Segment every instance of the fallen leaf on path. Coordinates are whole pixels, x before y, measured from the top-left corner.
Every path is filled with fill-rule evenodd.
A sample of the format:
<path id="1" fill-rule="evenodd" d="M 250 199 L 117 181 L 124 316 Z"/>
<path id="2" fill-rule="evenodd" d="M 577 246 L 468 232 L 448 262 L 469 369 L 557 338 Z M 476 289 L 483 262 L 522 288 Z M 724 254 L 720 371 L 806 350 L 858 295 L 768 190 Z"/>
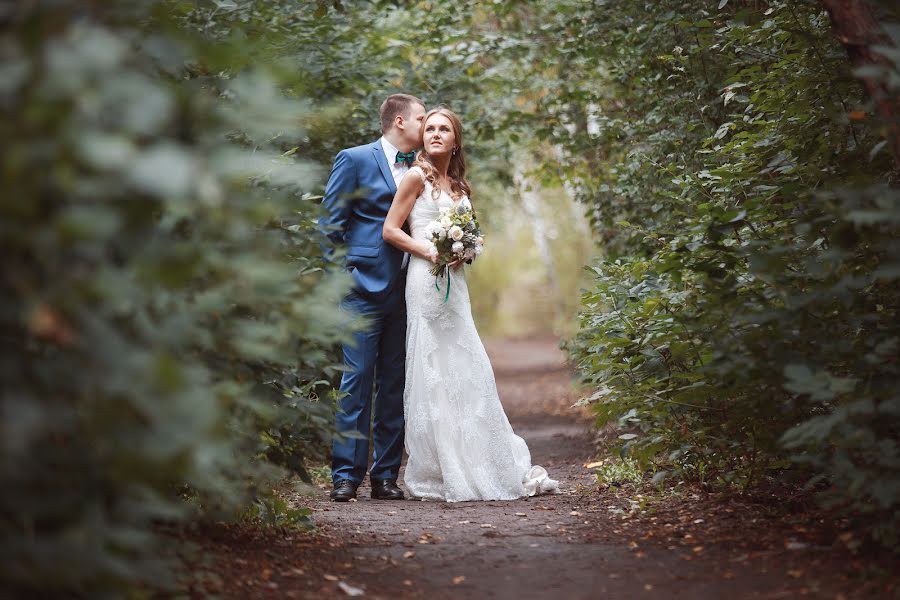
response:
<path id="1" fill-rule="evenodd" d="M 699 553 L 703 551 L 704 547 L 702 546 L 696 546 L 692 548 L 692 551 L 695 553 Z"/>
<path id="2" fill-rule="evenodd" d="M 328 574 L 324 574 L 323 576 L 325 580 L 336 582 L 339 578 L 336 576 Z"/>
<path id="3" fill-rule="evenodd" d="M 569 514 L 572 516 L 581 516 L 581 513 L 573 510 Z"/>
<path id="4" fill-rule="evenodd" d="M 527 516 L 526 513 L 522 512 L 518 512 L 514 514 L 517 516 L 523 517 Z"/>
<path id="5" fill-rule="evenodd" d="M 645 584 L 644 587 L 645 590 L 650 591 L 653 589 L 653 585 L 651 584 Z"/>
<path id="6" fill-rule="evenodd" d="M 347 595 L 352 597 L 361 596 L 365 594 L 364 590 L 353 586 L 351 586 L 342 581 L 338 582 L 338 587 Z"/>
<path id="7" fill-rule="evenodd" d="M 408 551 L 403 554 L 403 558 L 412 558 L 414 555 L 415 557 L 415 552 L 411 551 Z"/>
<path id="8" fill-rule="evenodd" d="M 466 577 L 464 576 L 457 576 L 452 579 L 452 583 L 455 585 L 459 584 L 465 581 Z"/>
<path id="9" fill-rule="evenodd" d="M 471 522 L 468 520 L 462 520 L 464 521 L 460 521 L 457 523 L 462 525 L 464 524 L 468 524 Z"/>
<path id="10" fill-rule="evenodd" d="M 494 528 L 495 526 L 489 523 L 484 523 L 479 525 L 482 528 Z"/>
<path id="11" fill-rule="evenodd" d="M 403 581 L 403 585 L 410 586 L 414 585 L 412 581 L 407 579 Z"/>
<path id="12" fill-rule="evenodd" d="M 590 469 L 602 467 L 604 465 L 604 461 L 596 461 L 598 462 L 587 463 L 589 464 L 584 464 L 584 467 Z"/>
<path id="13" fill-rule="evenodd" d="M 790 576 L 794 578 L 799 578 L 803 576 L 803 571 L 801 570 L 790 570 L 786 573 Z"/>

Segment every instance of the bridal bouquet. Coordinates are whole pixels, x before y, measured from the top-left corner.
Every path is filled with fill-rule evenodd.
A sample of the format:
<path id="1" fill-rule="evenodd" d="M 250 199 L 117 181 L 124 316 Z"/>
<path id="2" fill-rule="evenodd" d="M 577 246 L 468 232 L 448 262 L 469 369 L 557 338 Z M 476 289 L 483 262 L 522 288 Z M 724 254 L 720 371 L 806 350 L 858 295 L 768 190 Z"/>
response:
<path id="1" fill-rule="evenodd" d="M 441 276 L 446 273 L 447 265 L 458 260 L 464 260 L 469 263 L 482 252 L 484 240 L 474 212 L 470 207 L 461 204 L 454 207 L 442 208 L 438 219 L 429 223 L 426 230 L 432 243 L 431 254 L 437 257 L 437 261 L 430 271 L 436 277 Z"/>

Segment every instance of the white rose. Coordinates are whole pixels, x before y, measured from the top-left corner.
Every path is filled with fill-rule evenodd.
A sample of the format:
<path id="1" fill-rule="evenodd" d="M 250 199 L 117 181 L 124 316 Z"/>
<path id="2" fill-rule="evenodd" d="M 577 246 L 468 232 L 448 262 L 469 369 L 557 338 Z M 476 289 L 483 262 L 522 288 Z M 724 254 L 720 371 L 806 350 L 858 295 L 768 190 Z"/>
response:
<path id="1" fill-rule="evenodd" d="M 446 232 L 440 224 L 440 223 L 436 221 L 431 221 L 426 227 L 426 234 L 433 239 L 443 240 L 446 236 Z"/>
<path id="2" fill-rule="evenodd" d="M 462 229 L 455 225 L 450 228 L 448 233 L 451 238 L 456 241 L 462 240 L 464 233 Z"/>
<path id="3" fill-rule="evenodd" d="M 440 225 L 446 229 L 448 229 L 453 225 L 452 221 L 449 216 L 442 216 L 440 219 Z"/>
<path id="4" fill-rule="evenodd" d="M 463 252 L 464 248 L 463 242 L 457 241 L 452 244 L 452 245 L 451 249 L 453 253 L 458 254 L 462 252 Z"/>

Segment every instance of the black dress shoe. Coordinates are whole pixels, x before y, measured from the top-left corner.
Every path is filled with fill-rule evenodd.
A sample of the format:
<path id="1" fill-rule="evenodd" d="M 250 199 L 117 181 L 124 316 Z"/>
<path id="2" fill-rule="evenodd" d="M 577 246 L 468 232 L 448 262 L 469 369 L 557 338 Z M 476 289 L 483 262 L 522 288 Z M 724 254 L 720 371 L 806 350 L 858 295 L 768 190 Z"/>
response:
<path id="1" fill-rule="evenodd" d="M 404 500 L 404 493 L 396 484 L 396 480 L 384 480 L 372 479 L 371 484 L 372 486 L 371 497 L 376 499 L 397 500 Z"/>
<path id="2" fill-rule="evenodd" d="M 349 480 L 343 479 L 334 483 L 333 489 L 330 495 L 332 501 L 341 502 L 346 502 L 352 499 L 356 498 L 358 485 Z"/>

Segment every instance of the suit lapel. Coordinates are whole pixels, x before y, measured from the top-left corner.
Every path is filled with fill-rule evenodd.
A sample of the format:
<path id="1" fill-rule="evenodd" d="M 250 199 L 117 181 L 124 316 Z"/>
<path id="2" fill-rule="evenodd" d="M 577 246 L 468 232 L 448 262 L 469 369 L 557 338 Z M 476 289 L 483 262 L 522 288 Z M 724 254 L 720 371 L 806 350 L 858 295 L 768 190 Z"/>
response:
<path id="1" fill-rule="evenodd" d="M 395 182 L 383 150 L 380 139 L 373 144 L 372 148 L 373 156 L 389 188 L 394 195 L 397 190 L 396 184 Z"/>

